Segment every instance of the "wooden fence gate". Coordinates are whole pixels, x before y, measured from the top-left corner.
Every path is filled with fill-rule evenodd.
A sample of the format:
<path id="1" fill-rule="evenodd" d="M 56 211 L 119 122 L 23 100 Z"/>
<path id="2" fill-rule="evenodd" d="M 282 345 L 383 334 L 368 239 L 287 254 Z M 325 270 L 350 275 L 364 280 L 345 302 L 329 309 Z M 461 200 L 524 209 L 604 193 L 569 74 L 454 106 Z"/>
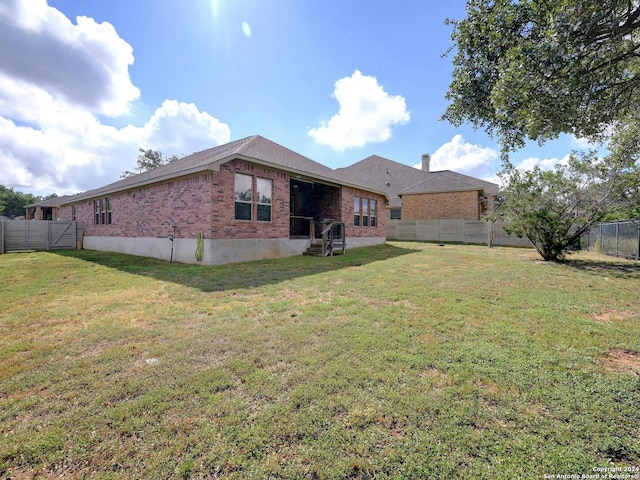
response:
<path id="1" fill-rule="evenodd" d="M 82 223 L 74 221 L 1 220 L 0 225 L 0 254 L 12 251 L 33 250 L 74 249 L 81 248 L 82 236 Z"/>

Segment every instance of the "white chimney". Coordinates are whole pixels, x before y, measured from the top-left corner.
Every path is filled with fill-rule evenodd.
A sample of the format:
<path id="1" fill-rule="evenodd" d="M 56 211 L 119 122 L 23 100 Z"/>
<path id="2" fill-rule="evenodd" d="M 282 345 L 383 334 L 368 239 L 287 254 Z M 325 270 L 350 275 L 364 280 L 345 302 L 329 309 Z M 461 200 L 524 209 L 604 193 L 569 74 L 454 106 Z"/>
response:
<path id="1" fill-rule="evenodd" d="M 425 172 L 429 173 L 430 169 L 430 155 L 428 154 L 423 154 L 422 157 L 422 170 Z"/>

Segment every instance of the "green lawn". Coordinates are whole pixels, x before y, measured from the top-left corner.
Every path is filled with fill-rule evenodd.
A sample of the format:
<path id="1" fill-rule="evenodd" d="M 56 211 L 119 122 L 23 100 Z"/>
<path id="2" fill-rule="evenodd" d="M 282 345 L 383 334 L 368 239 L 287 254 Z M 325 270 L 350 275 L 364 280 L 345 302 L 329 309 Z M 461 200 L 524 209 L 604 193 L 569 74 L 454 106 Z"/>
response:
<path id="1" fill-rule="evenodd" d="M 594 468 L 640 468 L 640 267 L 638 263 L 581 253 L 564 264 L 544 263 L 532 250 L 397 242 L 353 251 L 331 258 L 299 257 L 216 267 L 173 264 L 145 258 L 89 251 L 0 255 L 0 478 L 320 478 L 542 478 L 546 475 L 595 474 Z"/>

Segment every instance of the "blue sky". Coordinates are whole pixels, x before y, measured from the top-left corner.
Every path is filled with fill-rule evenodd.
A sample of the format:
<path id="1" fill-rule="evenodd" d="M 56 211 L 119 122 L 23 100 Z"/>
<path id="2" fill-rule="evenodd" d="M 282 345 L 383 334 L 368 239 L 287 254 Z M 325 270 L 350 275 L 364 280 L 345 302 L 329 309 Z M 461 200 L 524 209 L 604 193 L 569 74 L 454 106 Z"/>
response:
<path id="1" fill-rule="evenodd" d="M 182 156 L 257 133 L 332 168 L 344 167 L 374 154 L 410 165 L 419 164 L 422 153 L 431 153 L 433 170 L 448 169 L 490 180 L 501 165 L 496 141 L 468 126 L 457 128 L 439 120 L 447 105 L 445 97 L 452 69 L 452 57 L 441 56 L 450 46 L 451 28 L 444 23 L 446 18 L 464 18 L 465 0 L 433 1 L 235 0 L 3 0 L 0 6 L 0 183 L 21 191 L 45 195 L 77 193 L 118 180 L 122 171 L 134 169 L 139 148 L 160 150 L 166 155 Z M 512 155 L 515 164 L 552 166 L 581 144 L 576 138 L 564 137 L 540 147 L 534 144 Z"/>

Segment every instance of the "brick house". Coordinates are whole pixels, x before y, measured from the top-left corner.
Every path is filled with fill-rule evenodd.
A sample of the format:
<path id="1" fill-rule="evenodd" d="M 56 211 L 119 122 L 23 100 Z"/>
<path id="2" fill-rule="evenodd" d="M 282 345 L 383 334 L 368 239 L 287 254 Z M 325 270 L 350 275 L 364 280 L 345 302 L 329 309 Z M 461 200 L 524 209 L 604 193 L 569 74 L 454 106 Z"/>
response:
<path id="1" fill-rule="evenodd" d="M 383 192 L 348 178 L 329 168 L 260 136 L 252 136 L 191 155 L 154 169 L 66 199 L 57 206 L 60 219 L 82 221 L 84 226 L 84 248 L 119 252 L 195 264 L 198 245 L 202 247 L 201 263 L 206 264 L 220 264 L 301 254 L 317 241 L 316 237 L 321 228 L 313 228 L 326 218 L 342 222 L 348 248 L 385 243 L 386 215 L 379 215 L 386 210 L 388 199 Z"/>
<path id="2" fill-rule="evenodd" d="M 430 157 L 426 153 L 422 158 L 422 170 L 374 155 L 348 167 L 337 169 L 337 172 L 351 179 L 355 179 L 385 193 L 389 199 L 389 218 L 411 220 L 444 220 L 453 219 L 478 220 L 491 211 L 498 191 L 498 185 L 469 176 L 448 170 L 430 172 Z"/>
<path id="3" fill-rule="evenodd" d="M 59 206 L 67 201 L 71 197 L 67 196 L 58 196 L 45 200 L 35 204 L 25 205 L 25 220 L 57 220 L 60 216 L 60 211 Z"/>

